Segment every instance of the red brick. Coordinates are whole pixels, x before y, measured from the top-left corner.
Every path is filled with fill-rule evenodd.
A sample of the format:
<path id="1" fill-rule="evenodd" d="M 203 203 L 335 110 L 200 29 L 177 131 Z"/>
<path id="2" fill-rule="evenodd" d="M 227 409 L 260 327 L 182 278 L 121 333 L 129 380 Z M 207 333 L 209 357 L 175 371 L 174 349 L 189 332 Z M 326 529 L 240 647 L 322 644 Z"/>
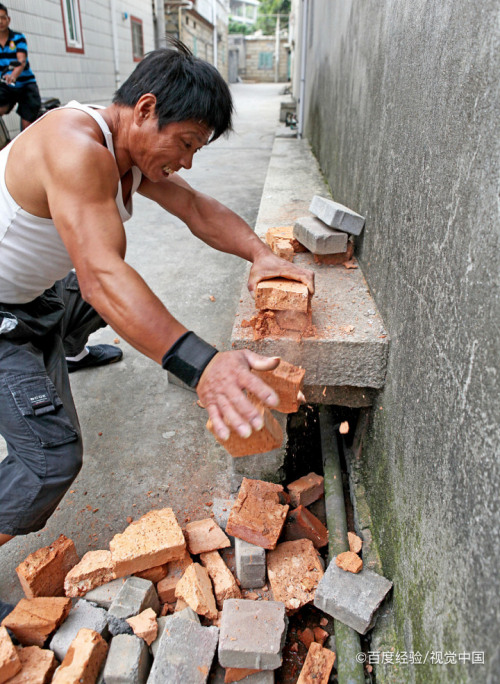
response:
<path id="1" fill-rule="evenodd" d="M 207 570 L 198 563 L 193 563 L 187 568 L 177 586 L 175 592 L 176 596 L 184 601 L 197 613 L 210 619 L 217 619 L 218 615 L 211 583 Z"/>
<path id="2" fill-rule="evenodd" d="M 306 285 L 297 281 L 290 280 L 283 278 L 277 278 L 262 281 L 258 284 L 255 290 L 255 305 L 257 309 L 286 310 L 292 310 L 306 313 L 310 308 L 310 294 Z"/>
<path id="3" fill-rule="evenodd" d="M 320 498 L 324 495 L 324 478 L 312 472 L 307 475 L 302 477 L 288 485 L 287 487 L 290 497 L 292 506 L 296 507 L 300 505 L 307 506 Z"/>
<path id="4" fill-rule="evenodd" d="M 264 425 L 262 429 L 258 431 L 253 430 L 251 434 L 248 438 L 244 438 L 238 435 L 237 432 L 231 429 L 229 438 L 225 440 L 220 439 L 215 433 L 211 419 L 207 420 L 206 428 L 214 435 L 216 439 L 226 450 L 232 457 L 242 457 L 261 453 L 265 453 L 281 446 L 283 439 L 283 433 L 281 427 L 268 408 L 259 402 L 255 404 L 264 421 Z"/>
<path id="5" fill-rule="evenodd" d="M 224 680 L 224 684 L 232 684 L 239 681 L 243 680 L 253 674 L 263 671 L 258 669 L 238 668 L 226 668 Z"/>
<path id="6" fill-rule="evenodd" d="M 10 684 L 48 684 L 52 681 L 52 677 L 58 665 L 58 663 L 53 652 L 47 649 L 42 649 L 37 646 L 30 646 L 26 647 L 18 647 L 17 650 L 22 668 L 20 672 L 7 682 Z"/>
<path id="7" fill-rule="evenodd" d="M 356 553 L 356 554 L 360 552 L 362 548 L 363 540 L 353 532 L 348 532 L 348 539 L 350 551 Z"/>
<path id="8" fill-rule="evenodd" d="M 106 657 L 108 649 L 108 645 L 101 635 L 91 629 L 81 628 L 72 642 L 63 661 L 55 674 L 53 680 L 53 684 L 95 684 L 102 665 Z"/>
<path id="9" fill-rule="evenodd" d="M 293 226 L 282 226 L 280 227 L 272 227 L 267 230 L 266 235 L 266 241 L 270 248 L 274 251 L 274 246 L 277 241 L 282 240 L 289 242 L 295 253 L 302 252 L 307 252 L 308 250 L 293 237 Z"/>
<path id="10" fill-rule="evenodd" d="M 161 602 L 164 603 L 175 603 L 176 599 L 175 594 L 175 587 L 189 565 L 193 562 L 188 552 L 186 550 L 183 557 L 177 561 L 173 561 L 167 564 L 167 574 L 157 585 L 156 589 Z"/>
<path id="11" fill-rule="evenodd" d="M 363 567 L 363 563 L 361 558 L 357 554 L 350 551 L 349 551 L 338 554 L 335 560 L 337 566 L 346 571 L 356 574 L 360 572 Z"/>
<path id="12" fill-rule="evenodd" d="M 303 332 L 312 327 L 312 311 L 302 312 L 286 310 L 278 310 L 273 312 L 274 314 L 274 319 L 281 329 Z"/>
<path id="13" fill-rule="evenodd" d="M 109 544 L 116 577 L 121 577 L 154 567 L 183 557 L 186 545 L 182 531 L 171 508 L 166 508 L 159 510 L 151 510 L 139 519 L 128 526 L 123 533 L 115 535 Z"/>
<path id="14" fill-rule="evenodd" d="M 353 242 L 349 241 L 348 240 L 346 252 L 335 254 L 328 254 L 320 255 L 314 254 L 314 261 L 317 263 L 327 265 L 335 265 L 342 264 L 352 259 L 354 252 L 354 247 Z"/>
<path id="15" fill-rule="evenodd" d="M 231 546 L 230 540 L 214 519 L 209 518 L 197 521 L 186 524 L 185 535 L 189 552 L 194 555 L 198 555 L 204 553 Z"/>
<path id="16" fill-rule="evenodd" d="M 305 372 L 303 368 L 293 365 L 282 359 L 274 370 L 268 371 L 252 371 L 275 391 L 279 399 L 279 404 L 276 408 L 277 411 L 284 413 L 295 413 L 299 408 L 300 404 L 298 398 L 298 393 L 302 392 Z"/>
<path id="17" fill-rule="evenodd" d="M 11 630 L 22 645 L 36 645 L 42 647 L 49 635 L 59 627 L 69 614 L 72 604 L 70 598 L 50 597 L 38 597 L 30 599 L 21 599 L 10 614 L 4 618 L 1 624 Z"/>
<path id="18" fill-rule="evenodd" d="M 315 640 L 318 644 L 319 643 L 322 647 L 325 642 L 328 637 L 329 637 L 329 633 L 325 630 L 318 626 L 313 629 Z"/>
<path id="19" fill-rule="evenodd" d="M 305 662 L 296 684 L 328 684 L 330 676 L 335 660 L 335 653 L 317 643 L 312 643 L 309 648 Z"/>
<path id="20" fill-rule="evenodd" d="M 73 541 L 61 534 L 53 543 L 30 554 L 16 569 L 17 574 L 24 592 L 27 598 L 54 596 L 64 596 L 64 580 L 67 573 L 80 561 Z"/>
<path id="21" fill-rule="evenodd" d="M 202 565 L 206 568 L 212 582 L 215 596 L 218 608 L 222 609 L 225 600 L 231 598 L 241 598 L 241 592 L 233 575 L 218 552 L 217 551 L 199 554 Z"/>
<path id="22" fill-rule="evenodd" d="M 314 600 L 316 588 L 324 573 L 318 554 L 310 540 L 306 539 L 302 539 L 294 541 L 283 542 L 267 554 L 267 573 L 275 601 L 282 601 L 288 611 L 295 611 Z"/>
<path id="23" fill-rule="evenodd" d="M 260 499 L 276 503 L 288 503 L 287 495 L 282 485 L 257 479 L 247 478 L 243 478 L 240 487 L 239 493 L 242 497 L 247 495 L 251 495 Z"/>
<path id="24" fill-rule="evenodd" d="M 0 627 L 0 683 L 7 681 L 20 671 L 22 666 L 16 649 L 5 627 Z"/>
<path id="25" fill-rule="evenodd" d="M 285 239 L 277 239 L 274 243 L 272 250 L 275 254 L 281 258 L 290 262 L 293 262 L 294 256 L 294 250 L 292 245 L 290 241 Z"/>
<path id="26" fill-rule="evenodd" d="M 148 646 L 157 638 L 158 632 L 158 626 L 156 614 L 152 608 L 147 608 L 136 616 L 126 619 L 126 622 L 131 626 L 133 631 L 136 636 L 144 640 Z"/>
<path id="27" fill-rule="evenodd" d="M 66 576 L 64 583 L 65 594 L 70 597 L 75 597 L 82 596 L 92 589 L 116 579 L 110 551 L 105 550 L 88 551 L 78 564 L 73 567 Z"/>
<path id="28" fill-rule="evenodd" d="M 307 627 L 303 630 L 298 632 L 297 635 L 300 642 L 309 650 L 310 645 L 315 641 L 314 637 L 314 633 L 312 629 Z"/>
<path id="29" fill-rule="evenodd" d="M 167 574 L 168 563 L 148 569 L 143 571 L 137 572 L 134 576 L 153 582 L 153 584 L 156 584 L 164 578 Z"/>
<path id="30" fill-rule="evenodd" d="M 260 481 L 244 478 L 236 501 L 230 513 L 226 529 L 226 533 L 258 546 L 268 549 L 274 549 L 283 528 L 289 506 L 278 503 L 280 496 L 278 486 Z"/>
<path id="31" fill-rule="evenodd" d="M 328 530 L 318 518 L 311 513 L 308 509 L 301 505 L 289 512 L 284 529 L 284 540 L 289 541 L 306 538 L 311 540 L 316 548 L 321 548 L 328 543 Z"/>

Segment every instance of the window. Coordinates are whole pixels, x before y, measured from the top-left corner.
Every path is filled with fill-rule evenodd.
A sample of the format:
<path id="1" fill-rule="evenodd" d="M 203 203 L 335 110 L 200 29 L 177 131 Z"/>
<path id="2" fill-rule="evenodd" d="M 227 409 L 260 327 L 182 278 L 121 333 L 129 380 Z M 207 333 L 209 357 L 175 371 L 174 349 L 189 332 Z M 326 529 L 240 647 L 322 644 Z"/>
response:
<path id="1" fill-rule="evenodd" d="M 273 69 L 273 58 L 274 56 L 273 52 L 260 52 L 258 56 L 258 69 Z"/>
<path id="2" fill-rule="evenodd" d="M 80 11 L 79 0 L 61 0 L 66 47 L 67 52 L 83 53 L 84 51 Z"/>
<path id="3" fill-rule="evenodd" d="M 144 50 L 143 31 L 142 20 L 135 17 L 131 16 L 132 44 L 133 53 L 133 57 L 134 61 L 140 61 L 144 56 Z"/>

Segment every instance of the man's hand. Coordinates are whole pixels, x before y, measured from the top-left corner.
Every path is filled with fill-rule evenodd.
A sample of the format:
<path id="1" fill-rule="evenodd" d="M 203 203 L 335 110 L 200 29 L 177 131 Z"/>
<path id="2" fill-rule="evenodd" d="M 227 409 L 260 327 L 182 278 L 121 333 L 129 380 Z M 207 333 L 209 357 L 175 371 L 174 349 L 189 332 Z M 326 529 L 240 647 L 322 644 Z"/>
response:
<path id="1" fill-rule="evenodd" d="M 206 367 L 197 386 L 197 392 L 201 403 L 207 410 L 219 439 L 225 440 L 229 438 L 229 427 L 236 431 L 241 437 L 248 438 L 254 430 L 260 430 L 263 426 L 262 418 L 255 407 L 245 395 L 244 390 L 249 391 L 269 407 L 276 407 L 279 401 L 275 392 L 251 371 L 252 368 L 256 370 L 273 370 L 279 363 L 279 357 L 264 357 L 246 349 L 218 353 Z"/>
<path id="2" fill-rule="evenodd" d="M 307 286 L 310 293 L 314 295 L 314 272 L 300 267 L 277 256 L 268 249 L 255 259 L 251 268 L 248 283 L 248 289 L 254 295 L 255 288 L 259 282 L 273 278 L 282 277 L 298 281 Z"/>

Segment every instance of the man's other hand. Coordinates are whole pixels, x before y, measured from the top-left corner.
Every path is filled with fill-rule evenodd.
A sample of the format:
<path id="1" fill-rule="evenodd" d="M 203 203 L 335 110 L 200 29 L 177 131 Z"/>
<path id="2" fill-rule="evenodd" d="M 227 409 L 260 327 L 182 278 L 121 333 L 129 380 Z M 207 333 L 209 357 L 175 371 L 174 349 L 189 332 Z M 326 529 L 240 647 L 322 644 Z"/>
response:
<path id="1" fill-rule="evenodd" d="M 277 406 L 279 401 L 276 393 L 250 370 L 273 370 L 279 363 L 279 357 L 264 357 L 246 349 L 218 353 L 207 365 L 197 386 L 197 391 L 201 404 L 207 410 L 219 439 L 225 440 L 229 438 L 229 427 L 245 438 L 249 437 L 253 430 L 260 430 L 263 426 L 262 418 L 254 405 L 246 396 L 244 390 L 250 392 L 270 408 Z"/>
<path id="2" fill-rule="evenodd" d="M 267 250 L 263 255 L 255 259 L 251 268 L 248 283 L 248 290 L 254 295 L 255 289 L 258 283 L 264 280 L 281 277 L 298 281 L 307 286 L 310 293 L 314 295 L 314 272 L 308 269 L 302 268 L 281 258 Z"/>

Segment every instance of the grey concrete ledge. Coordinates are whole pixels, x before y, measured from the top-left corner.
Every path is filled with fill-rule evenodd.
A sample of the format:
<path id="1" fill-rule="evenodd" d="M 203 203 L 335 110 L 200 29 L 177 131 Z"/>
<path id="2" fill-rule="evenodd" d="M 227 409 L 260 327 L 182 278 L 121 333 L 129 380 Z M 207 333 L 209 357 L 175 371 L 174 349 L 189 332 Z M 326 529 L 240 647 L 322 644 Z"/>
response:
<path id="1" fill-rule="evenodd" d="M 319 397 L 326 387 L 344 387 L 379 389 L 384 386 L 388 354 L 389 339 L 360 267 L 347 270 L 344 265 L 330 266 L 315 263 L 312 253 L 295 254 L 294 262 L 314 270 L 316 275 L 316 292 L 312 302 L 313 323 L 317 334 L 313 337 L 300 339 L 296 332 L 284 337 L 270 337 L 260 340 L 253 340 L 253 328 L 240 326 L 243 320 L 249 320 L 256 312 L 253 299 L 244 284 L 231 339 L 233 349 L 248 348 L 265 355 L 278 355 L 306 369 L 305 384 L 311 388 L 311 395 Z M 306 140 L 276 137 L 266 178 L 255 231 L 262 238 L 269 227 L 292 225 L 297 218 L 308 215 L 311 199 L 316 194 L 329 194 L 316 160 Z M 333 398 L 336 394 L 330 390 L 326 393 Z"/>

